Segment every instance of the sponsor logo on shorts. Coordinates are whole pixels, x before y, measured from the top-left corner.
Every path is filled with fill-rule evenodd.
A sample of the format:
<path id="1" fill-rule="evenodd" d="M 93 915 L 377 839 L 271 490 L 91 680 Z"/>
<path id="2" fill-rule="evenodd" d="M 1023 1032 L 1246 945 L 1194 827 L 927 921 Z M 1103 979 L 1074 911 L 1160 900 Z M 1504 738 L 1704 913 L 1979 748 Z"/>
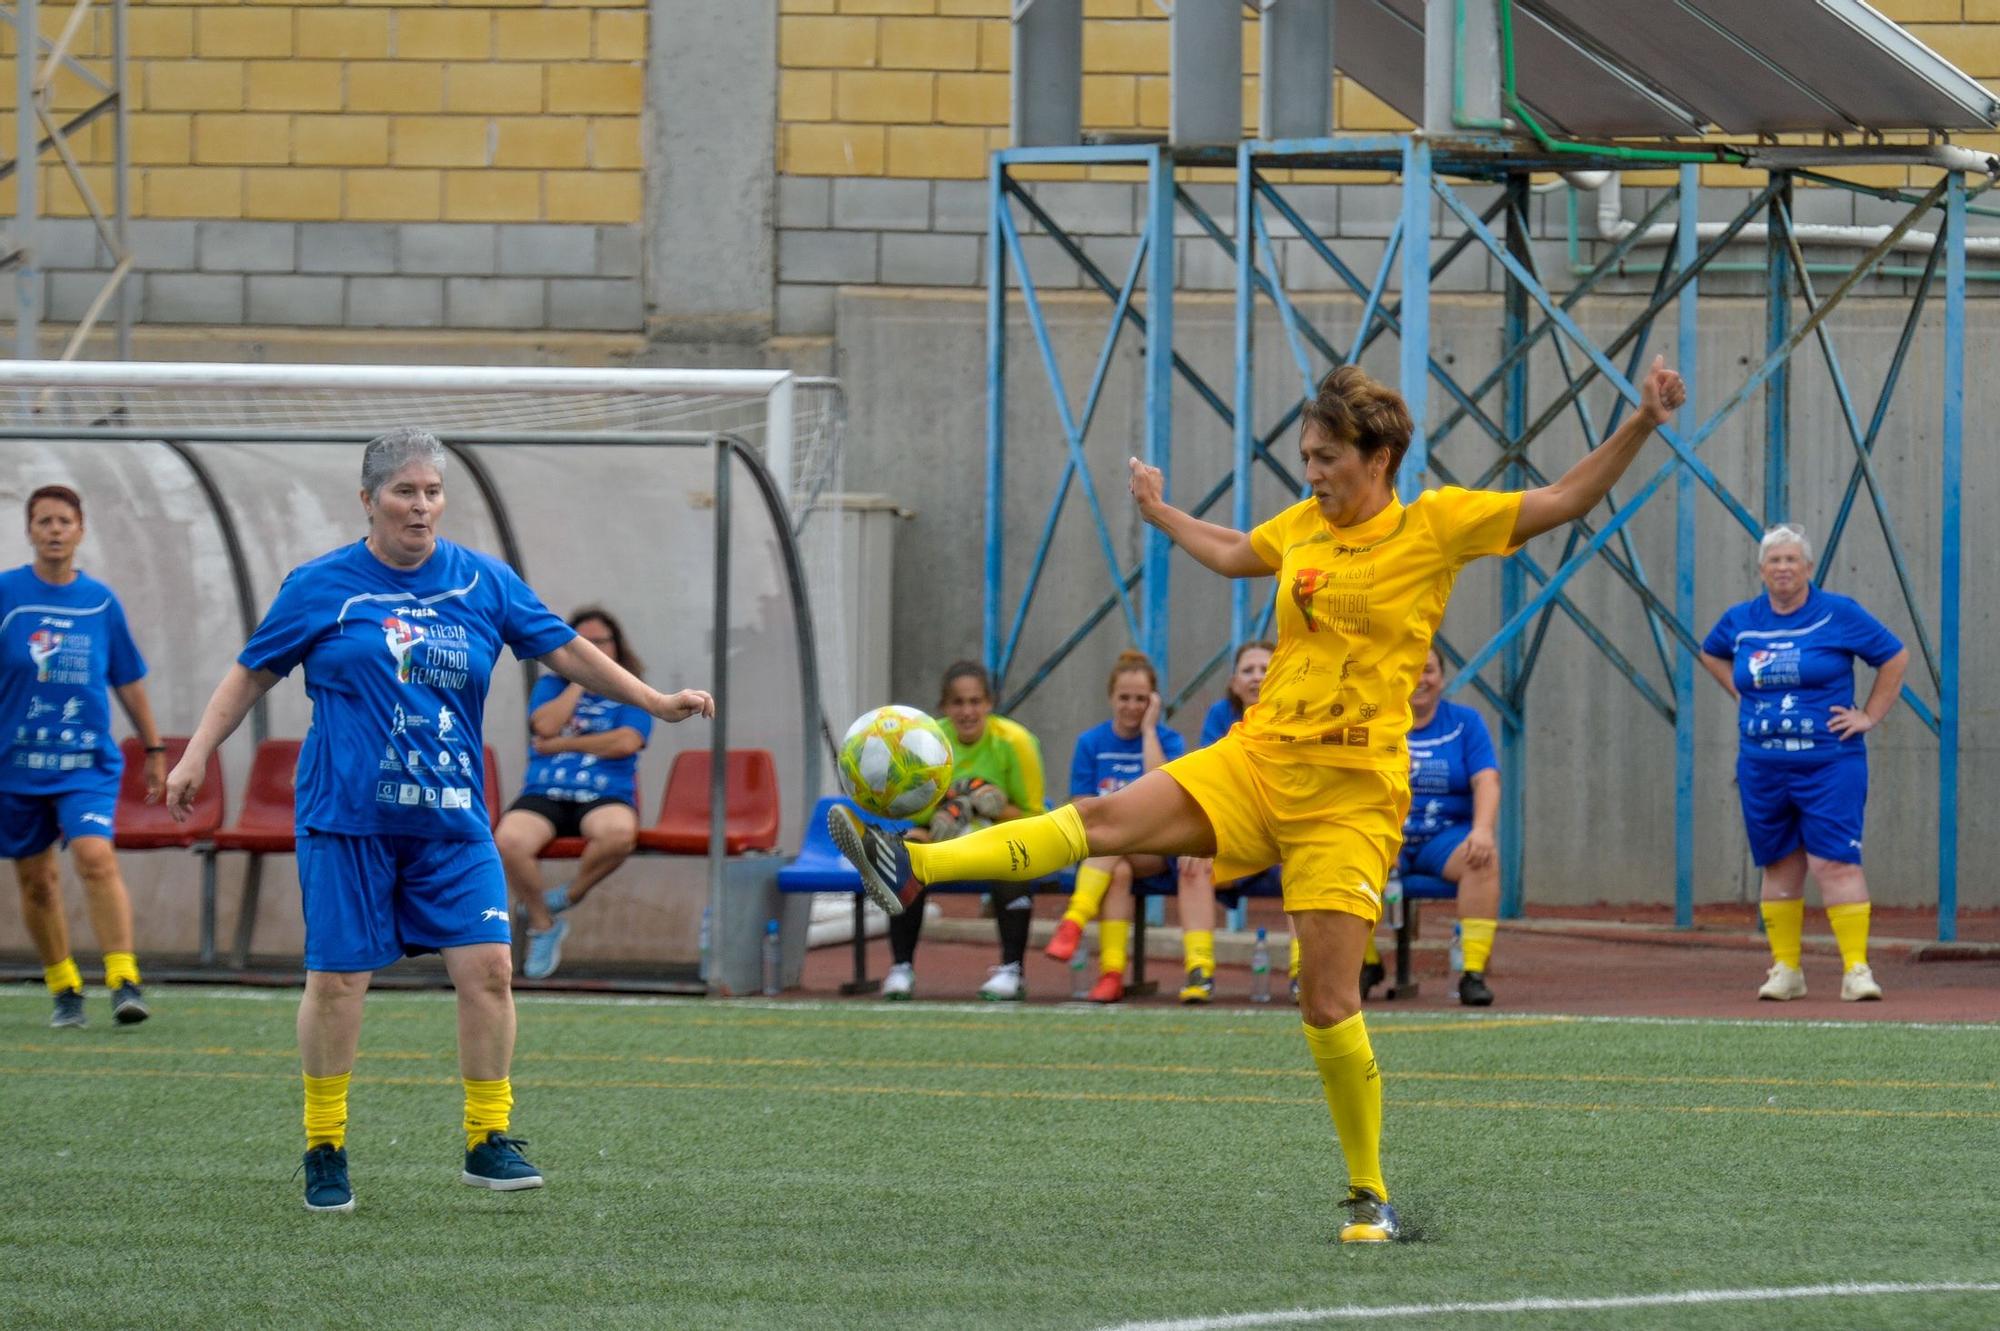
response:
<path id="1" fill-rule="evenodd" d="M 479 919 L 481 923 L 497 920 L 505 921 L 509 918 L 506 911 L 498 908 L 486 908 Z"/>

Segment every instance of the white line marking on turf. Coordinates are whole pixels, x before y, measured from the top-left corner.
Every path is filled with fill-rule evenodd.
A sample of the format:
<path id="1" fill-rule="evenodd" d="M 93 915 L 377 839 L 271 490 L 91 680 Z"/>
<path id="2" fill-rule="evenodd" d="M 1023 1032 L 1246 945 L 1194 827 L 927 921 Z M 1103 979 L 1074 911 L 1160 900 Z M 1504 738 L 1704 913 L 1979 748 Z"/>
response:
<path id="1" fill-rule="evenodd" d="M 1378 1318 L 1526 1312 L 1562 1312 L 1785 1301 L 1796 1299 L 1944 1293 L 2000 1293 L 2000 1282 L 1841 1283 L 1791 1287 L 1688 1291 L 1593 1298 L 1525 1298 L 1501 1301 L 1416 1304 L 1381 1306 L 1346 1305 L 1193 1318 L 1120 1323 L 1103 1331 L 1243 1331 L 1247 1329 Z"/>

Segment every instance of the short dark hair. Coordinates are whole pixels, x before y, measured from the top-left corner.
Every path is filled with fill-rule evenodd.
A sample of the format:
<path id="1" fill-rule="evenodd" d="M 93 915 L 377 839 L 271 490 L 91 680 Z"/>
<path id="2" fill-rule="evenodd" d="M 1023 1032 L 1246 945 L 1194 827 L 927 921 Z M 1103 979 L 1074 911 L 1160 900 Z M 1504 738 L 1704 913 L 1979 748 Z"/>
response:
<path id="1" fill-rule="evenodd" d="M 584 621 L 597 620 L 605 624 L 610 631 L 615 649 L 615 660 L 632 675 L 643 677 L 644 663 L 629 645 L 622 623 L 611 612 L 599 605 L 592 604 L 579 608 L 570 615 L 567 622 L 573 628 L 578 628 Z"/>
<path id="2" fill-rule="evenodd" d="M 25 512 L 28 521 L 32 522 L 35 505 L 42 500 L 55 500 L 70 506 L 75 512 L 79 519 L 83 516 L 83 505 L 79 494 L 74 489 L 62 485 L 52 484 L 42 486 L 33 491 L 26 501 Z"/>
<path id="3" fill-rule="evenodd" d="M 941 679 L 939 708 L 942 709 L 954 683 L 963 678 L 973 679 L 980 687 L 987 700 L 993 700 L 995 695 L 990 673 L 982 664 L 968 659 L 962 659 L 952 663 L 945 671 Z"/>
<path id="4" fill-rule="evenodd" d="M 1398 391 L 1374 379 L 1353 364 L 1335 368 L 1322 379 L 1313 398 L 1302 411 L 1304 428 L 1316 428 L 1329 438 L 1350 444 L 1369 459 L 1386 448 L 1389 453 L 1388 477 L 1394 482 L 1415 430 L 1410 410 Z"/>

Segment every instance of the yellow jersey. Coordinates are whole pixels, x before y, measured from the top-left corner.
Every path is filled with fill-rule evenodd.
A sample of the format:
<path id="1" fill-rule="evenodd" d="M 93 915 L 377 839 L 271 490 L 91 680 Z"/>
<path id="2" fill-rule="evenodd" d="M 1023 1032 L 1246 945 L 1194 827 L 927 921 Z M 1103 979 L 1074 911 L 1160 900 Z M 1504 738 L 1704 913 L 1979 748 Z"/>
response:
<path id="1" fill-rule="evenodd" d="M 1249 533 L 1254 551 L 1277 572 L 1276 645 L 1259 698 L 1240 722 L 1242 738 L 1288 760 L 1375 770 L 1407 769 L 1404 737 L 1411 726 L 1409 700 L 1458 572 L 1475 557 L 1509 554 L 1521 495 L 1448 487 L 1422 493 L 1408 507 L 1395 500 L 1375 516 L 1351 528 L 1337 528 L 1322 516 L 1313 498 L 1292 506 Z"/>

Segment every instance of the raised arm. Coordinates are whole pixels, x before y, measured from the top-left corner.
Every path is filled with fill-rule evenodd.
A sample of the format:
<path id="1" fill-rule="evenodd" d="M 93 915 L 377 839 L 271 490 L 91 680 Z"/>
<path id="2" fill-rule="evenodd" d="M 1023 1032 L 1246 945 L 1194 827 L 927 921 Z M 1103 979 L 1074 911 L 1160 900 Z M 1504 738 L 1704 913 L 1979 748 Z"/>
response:
<path id="1" fill-rule="evenodd" d="M 712 696 L 703 690 L 687 689 L 664 695 L 633 675 L 579 635 L 538 659 L 541 664 L 585 690 L 641 709 L 659 718 L 673 723 L 696 715 L 712 717 L 715 709 Z"/>
<path id="2" fill-rule="evenodd" d="M 208 760 L 235 730 L 258 700 L 276 684 L 280 676 L 265 670 L 252 671 L 240 664 L 232 664 L 210 699 L 180 761 L 166 778 L 165 799 L 170 813 L 176 821 L 185 821 L 202 786 Z"/>
<path id="3" fill-rule="evenodd" d="M 1131 457 L 1129 461 L 1131 493 L 1143 520 L 1160 529 L 1199 563 L 1222 576 L 1237 578 L 1268 576 L 1278 573 L 1256 553 L 1247 533 L 1197 519 L 1165 502 L 1162 471 Z"/>
<path id="4" fill-rule="evenodd" d="M 1641 384 L 1641 404 L 1610 436 L 1549 485 L 1524 491 L 1512 538 L 1516 545 L 1586 515 L 1601 501 L 1637 455 L 1644 442 L 1659 425 L 1666 423 L 1685 401 L 1686 391 L 1680 376 L 1667 367 L 1663 357 L 1656 357 Z"/>

